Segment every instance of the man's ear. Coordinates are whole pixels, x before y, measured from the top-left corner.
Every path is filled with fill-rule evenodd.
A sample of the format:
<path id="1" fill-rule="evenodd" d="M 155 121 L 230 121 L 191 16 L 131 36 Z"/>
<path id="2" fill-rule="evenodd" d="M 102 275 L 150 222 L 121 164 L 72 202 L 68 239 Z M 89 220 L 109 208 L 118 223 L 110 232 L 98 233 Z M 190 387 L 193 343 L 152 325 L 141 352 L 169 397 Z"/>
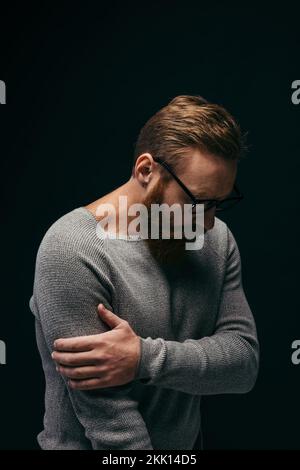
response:
<path id="1" fill-rule="evenodd" d="M 154 162 L 152 157 L 150 153 L 145 153 L 140 155 L 136 161 L 135 173 L 138 180 L 142 187 L 147 187 L 147 186 L 151 180 L 152 177 L 153 167 Z"/>

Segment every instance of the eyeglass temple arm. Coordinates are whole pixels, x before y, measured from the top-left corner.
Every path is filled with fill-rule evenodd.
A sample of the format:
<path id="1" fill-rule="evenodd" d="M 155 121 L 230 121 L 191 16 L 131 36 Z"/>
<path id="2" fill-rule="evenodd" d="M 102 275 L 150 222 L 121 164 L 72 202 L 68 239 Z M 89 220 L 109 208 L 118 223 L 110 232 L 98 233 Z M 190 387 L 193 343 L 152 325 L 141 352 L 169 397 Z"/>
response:
<path id="1" fill-rule="evenodd" d="M 172 175 L 177 182 L 182 188 L 189 196 L 196 205 L 197 200 L 194 196 L 189 190 L 182 182 L 172 170 L 167 163 L 163 161 L 160 157 L 153 157 L 153 160 L 159 163 L 166 168 L 168 172 Z M 239 189 L 236 183 L 235 183 L 233 188 L 237 193 L 240 198 L 243 198 L 244 196 Z"/>
<path id="2" fill-rule="evenodd" d="M 172 170 L 169 166 L 168 164 L 158 157 L 154 157 L 153 160 L 159 163 L 167 169 L 167 170 L 173 177 L 185 192 L 192 200 L 195 204 L 197 201 L 197 200 L 194 196 L 189 190 L 182 182 Z"/>

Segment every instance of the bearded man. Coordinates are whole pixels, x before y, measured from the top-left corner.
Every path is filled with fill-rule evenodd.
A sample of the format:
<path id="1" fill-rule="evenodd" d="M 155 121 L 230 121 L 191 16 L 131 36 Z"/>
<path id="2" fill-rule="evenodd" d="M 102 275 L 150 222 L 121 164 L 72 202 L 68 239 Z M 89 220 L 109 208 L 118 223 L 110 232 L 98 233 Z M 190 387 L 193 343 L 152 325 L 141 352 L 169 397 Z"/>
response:
<path id="1" fill-rule="evenodd" d="M 221 106 L 209 102 L 200 96 L 179 95 L 147 121 L 137 139 L 131 177 L 124 184 L 87 205 L 77 207 L 60 218 L 47 230 L 37 253 L 33 294 L 30 299 L 30 308 L 35 316 L 36 335 L 46 380 L 44 430 L 37 436 L 41 449 L 100 449 L 104 450 L 153 449 L 189 450 L 202 440 L 200 405 L 202 395 L 246 393 L 252 389 L 256 381 L 259 364 L 259 346 L 254 318 L 243 290 L 240 253 L 234 237 L 227 225 L 216 216 L 216 212 L 229 208 L 243 198 L 236 184 L 237 166 L 244 151 L 244 139 L 237 121 Z M 190 204 L 192 209 L 203 206 L 204 244 L 200 250 L 186 250 L 186 238 L 175 238 L 171 223 L 171 238 L 131 238 L 116 223 L 117 237 L 104 236 L 106 229 L 102 227 L 103 236 L 99 236 L 99 207 L 108 204 L 114 208 L 117 222 L 121 219 L 120 196 L 126 197 L 128 208 L 138 203 L 149 209 L 152 204 L 181 205 Z"/>

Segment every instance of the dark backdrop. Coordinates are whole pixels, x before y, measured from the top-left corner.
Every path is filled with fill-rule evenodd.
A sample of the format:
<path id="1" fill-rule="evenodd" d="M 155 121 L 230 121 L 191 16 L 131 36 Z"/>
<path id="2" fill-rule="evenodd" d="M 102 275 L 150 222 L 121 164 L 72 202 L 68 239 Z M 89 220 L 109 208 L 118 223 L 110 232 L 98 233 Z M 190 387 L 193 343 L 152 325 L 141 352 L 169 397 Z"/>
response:
<path id="1" fill-rule="evenodd" d="M 178 94 L 199 94 L 226 107 L 239 121 L 244 131 L 249 131 L 250 152 L 240 165 L 238 182 L 245 195 L 245 201 L 225 217 L 238 242 L 242 258 L 244 288 L 256 320 L 261 346 L 261 366 L 256 386 L 249 394 L 204 397 L 202 409 L 205 448 L 299 448 L 299 367 L 291 364 L 291 342 L 300 337 L 298 272 L 299 268 L 299 137 L 300 107 L 291 103 L 291 82 L 299 78 L 299 15 L 293 4 L 251 6 L 202 2 L 119 2 L 110 1 L 108 6 L 96 2 L 81 2 L 81 8 L 70 2 L 33 8 L 26 4 L 1 7 L 0 78 L 7 84 L 7 104 L 0 107 L 1 141 L 1 300 L 0 337 L 7 344 L 7 365 L 0 367 L 0 448 L 37 448 L 36 437 L 42 426 L 44 381 L 34 337 L 33 318 L 27 304 L 31 295 L 36 251 L 43 235 L 51 223 L 68 211 L 92 201 L 126 181 L 130 175 L 133 147 L 140 128 L 151 115 Z"/>

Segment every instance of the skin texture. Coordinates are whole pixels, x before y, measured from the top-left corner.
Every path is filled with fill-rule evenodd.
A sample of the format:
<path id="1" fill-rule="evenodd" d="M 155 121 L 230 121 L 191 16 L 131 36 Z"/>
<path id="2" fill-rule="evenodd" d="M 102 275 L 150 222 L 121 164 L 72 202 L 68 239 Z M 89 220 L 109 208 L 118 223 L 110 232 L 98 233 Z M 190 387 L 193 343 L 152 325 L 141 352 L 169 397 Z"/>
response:
<path id="1" fill-rule="evenodd" d="M 111 327 L 110 331 L 96 335 L 73 338 L 59 339 L 55 341 L 52 357 L 56 363 L 58 372 L 69 378 L 70 387 L 83 390 L 101 388 L 122 385 L 134 380 L 137 367 L 140 356 L 140 339 L 133 330 L 128 322 L 119 317 L 117 313 L 109 311 L 100 303 L 98 309 L 99 316 Z M 151 203 L 186 204 L 192 202 L 174 179 L 170 179 L 167 183 L 163 180 L 160 165 L 154 161 L 150 153 L 144 153 L 139 156 L 135 165 L 134 175 L 123 185 L 85 207 L 99 220 L 96 214 L 98 204 L 109 203 L 114 205 L 117 216 L 117 225 L 119 216 L 118 199 L 120 195 L 127 196 L 127 206 L 136 203 L 143 203 L 149 208 Z M 205 153 L 197 149 L 187 149 L 184 168 L 177 171 L 177 175 L 193 194 L 196 198 L 209 199 L 223 199 L 231 193 L 236 178 L 237 168 L 237 162 L 226 160 L 214 155 Z M 185 239 L 155 240 L 148 239 L 147 243 L 152 254 L 161 263 L 177 262 L 184 253 L 184 247 Z M 204 223 L 205 231 L 212 229 L 214 225 L 215 209 L 213 208 L 205 212 Z M 128 224 L 132 220 L 128 216 Z"/>

